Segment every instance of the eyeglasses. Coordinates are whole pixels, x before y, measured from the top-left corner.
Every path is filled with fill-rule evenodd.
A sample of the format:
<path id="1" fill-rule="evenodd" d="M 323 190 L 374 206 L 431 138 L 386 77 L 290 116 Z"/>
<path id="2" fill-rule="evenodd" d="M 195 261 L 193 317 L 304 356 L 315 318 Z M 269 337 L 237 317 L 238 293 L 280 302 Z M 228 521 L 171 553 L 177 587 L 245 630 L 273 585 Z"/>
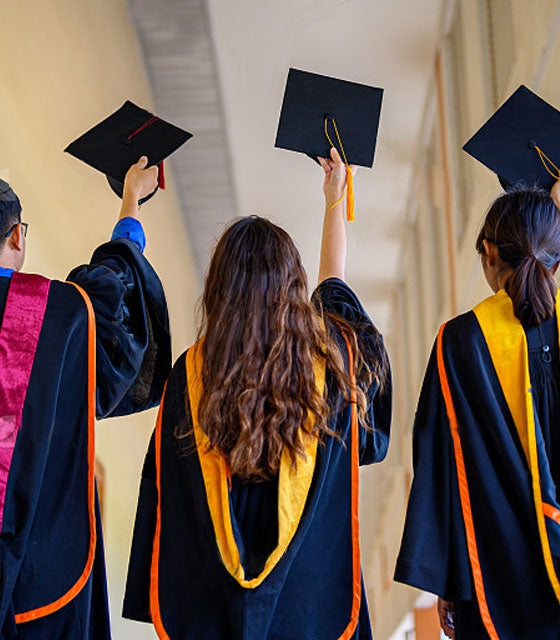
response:
<path id="1" fill-rule="evenodd" d="M 11 228 L 5 235 L 6 238 L 10 236 L 15 228 L 19 225 L 21 225 L 23 234 L 24 237 L 28 236 L 27 235 L 29 224 L 25 222 L 19 222 L 15 224 L 11 227 Z"/>

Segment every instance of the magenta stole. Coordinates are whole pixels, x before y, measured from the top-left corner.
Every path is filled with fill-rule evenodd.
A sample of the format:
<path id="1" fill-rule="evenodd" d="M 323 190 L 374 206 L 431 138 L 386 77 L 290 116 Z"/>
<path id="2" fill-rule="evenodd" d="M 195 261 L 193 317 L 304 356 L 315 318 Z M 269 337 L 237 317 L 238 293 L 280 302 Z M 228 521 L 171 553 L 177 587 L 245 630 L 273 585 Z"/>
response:
<path id="1" fill-rule="evenodd" d="M 0 331 L 0 531 L 2 525 L 8 479 L 16 440 L 21 424 L 24 405 L 40 333 L 45 313 L 50 285 L 50 281 L 37 275 L 13 272 Z"/>

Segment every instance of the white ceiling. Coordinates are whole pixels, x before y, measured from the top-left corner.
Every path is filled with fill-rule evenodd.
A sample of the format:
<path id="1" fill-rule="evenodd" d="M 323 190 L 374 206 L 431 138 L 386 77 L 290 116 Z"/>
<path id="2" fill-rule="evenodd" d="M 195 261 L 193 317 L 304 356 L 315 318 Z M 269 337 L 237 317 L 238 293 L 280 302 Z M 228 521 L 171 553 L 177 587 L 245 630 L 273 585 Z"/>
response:
<path id="1" fill-rule="evenodd" d="M 256 213 L 270 217 L 291 232 L 302 253 L 312 286 L 316 280 L 323 209 L 320 168 L 305 156 L 273 148 L 288 67 L 293 67 L 385 88 L 374 169 L 361 169 L 356 179 L 356 221 L 348 226 L 349 247 L 347 277 L 382 330 L 389 332 L 390 295 L 394 287 L 405 221 L 410 181 L 420 142 L 420 127 L 427 95 L 444 0 L 167 0 L 155 3 L 144 0 L 129 0 L 153 85 L 156 106 L 163 118 L 173 116 L 196 136 L 175 156 L 175 174 L 201 272 L 205 270 L 210 241 L 232 215 Z M 213 115 L 212 121 L 204 120 L 204 113 Z"/>

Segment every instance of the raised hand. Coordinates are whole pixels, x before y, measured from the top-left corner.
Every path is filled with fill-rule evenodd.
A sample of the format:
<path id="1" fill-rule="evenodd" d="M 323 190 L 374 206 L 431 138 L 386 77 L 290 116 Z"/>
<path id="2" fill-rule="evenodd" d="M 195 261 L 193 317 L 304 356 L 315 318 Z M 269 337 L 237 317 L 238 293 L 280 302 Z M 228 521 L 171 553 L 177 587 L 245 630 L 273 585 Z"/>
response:
<path id="1" fill-rule="evenodd" d="M 146 156 L 142 156 L 137 163 L 133 164 L 129 169 L 125 177 L 122 204 L 119 218 L 128 217 L 132 217 L 137 218 L 139 213 L 138 201 L 149 195 L 156 189 L 158 182 L 158 167 L 155 165 L 147 167 L 148 159 Z"/>
<path id="2" fill-rule="evenodd" d="M 137 163 L 132 165 L 126 174 L 124 184 L 123 197 L 128 193 L 135 196 L 137 201 L 151 194 L 157 186 L 158 182 L 158 168 L 155 164 L 147 168 L 148 160 L 147 156 L 142 156 Z"/>
<path id="3" fill-rule="evenodd" d="M 319 157 L 318 160 L 322 167 L 324 172 L 323 190 L 327 206 L 332 206 L 343 198 L 346 185 L 346 167 L 335 147 L 330 148 L 330 158 L 323 158 Z M 355 174 L 356 170 L 355 166 L 351 165 L 352 174 Z"/>

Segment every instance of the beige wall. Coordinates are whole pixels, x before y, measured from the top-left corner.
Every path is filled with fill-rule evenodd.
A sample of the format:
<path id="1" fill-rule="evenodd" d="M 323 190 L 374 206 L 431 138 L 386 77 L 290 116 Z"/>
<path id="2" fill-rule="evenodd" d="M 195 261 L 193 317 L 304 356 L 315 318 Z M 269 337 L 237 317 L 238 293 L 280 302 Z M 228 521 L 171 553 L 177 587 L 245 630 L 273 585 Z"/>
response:
<path id="1" fill-rule="evenodd" d="M 129 99 L 149 109 L 154 107 L 125 0 L 0 0 L 3 33 L 0 39 L 0 169 L 8 169 L 11 183 L 22 200 L 24 220 L 30 223 L 26 269 L 62 279 L 73 266 L 88 260 L 95 246 L 109 238 L 118 211 L 119 201 L 110 191 L 104 177 L 61 151 L 68 143 Z M 155 417 L 154 411 L 136 417 L 108 420 L 97 425 L 97 454 L 105 468 L 105 538 L 115 640 L 151 638 L 156 637 L 149 625 L 121 621 L 120 610 L 141 465 Z M 187 235 L 176 200 L 172 177 L 168 172 L 168 188 L 143 207 L 142 213 L 148 239 L 147 256 L 160 274 L 164 283 L 170 307 L 175 356 L 181 352 L 193 337 L 194 302 L 200 291 L 192 264 Z"/>
<path id="2" fill-rule="evenodd" d="M 376 640 L 387 640 L 417 597 L 418 591 L 390 582 L 403 523 L 411 468 L 411 432 L 414 413 L 423 373 L 437 329 L 445 319 L 469 309 L 477 302 L 491 293 L 482 276 L 474 247 L 475 238 L 487 207 L 501 190 L 495 175 L 461 151 L 461 146 L 520 84 L 525 84 L 556 106 L 560 108 L 560 88 L 557 71 L 560 60 L 560 1 L 554 0 L 450 0 L 441 33 L 438 51 L 440 73 L 435 60 L 431 89 L 425 111 L 423 127 L 424 150 L 417 165 L 410 193 L 410 224 L 403 240 L 401 284 L 394 294 L 393 309 L 394 329 L 388 340 L 394 369 L 395 389 L 395 415 L 389 463 L 364 488 L 364 494 L 374 491 L 372 483 L 383 486 L 384 505 L 376 517 L 376 528 L 364 543 L 365 569 L 373 612 Z"/>

